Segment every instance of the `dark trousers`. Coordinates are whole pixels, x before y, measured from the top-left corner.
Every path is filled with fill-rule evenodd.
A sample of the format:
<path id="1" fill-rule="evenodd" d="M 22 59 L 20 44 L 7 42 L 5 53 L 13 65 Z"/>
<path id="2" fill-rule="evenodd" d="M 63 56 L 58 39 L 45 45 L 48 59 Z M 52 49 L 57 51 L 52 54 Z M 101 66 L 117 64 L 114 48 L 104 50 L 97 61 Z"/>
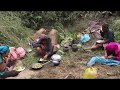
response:
<path id="1" fill-rule="evenodd" d="M 2 78 L 13 77 L 18 75 L 20 73 L 17 71 L 11 70 L 13 71 L 5 71 L 5 73 L 0 77 Z"/>
<path id="2" fill-rule="evenodd" d="M 5 73 L 1 76 L 0 77 L 1 78 L 13 77 L 18 75 L 19 73 L 19 72 L 14 70 L 10 71 L 5 70 Z M 7 67 L 10 67 L 14 65 L 15 63 L 15 61 L 9 61 L 7 65 Z"/>
<path id="3" fill-rule="evenodd" d="M 8 61 L 7 67 L 10 67 L 15 65 L 16 60 L 12 61 L 10 61 L 12 60 Z"/>

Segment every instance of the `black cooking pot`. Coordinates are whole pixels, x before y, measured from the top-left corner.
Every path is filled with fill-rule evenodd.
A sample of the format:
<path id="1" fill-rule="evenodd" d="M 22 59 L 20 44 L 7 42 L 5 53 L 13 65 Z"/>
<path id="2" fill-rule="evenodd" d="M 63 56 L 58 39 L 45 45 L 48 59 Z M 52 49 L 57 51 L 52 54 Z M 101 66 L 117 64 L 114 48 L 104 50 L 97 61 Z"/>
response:
<path id="1" fill-rule="evenodd" d="M 72 45 L 72 49 L 74 52 L 78 51 L 78 48 L 76 44 L 74 44 Z"/>
<path id="2" fill-rule="evenodd" d="M 66 52 L 68 52 L 70 48 L 69 46 L 65 46 L 64 48 L 63 46 L 63 51 Z"/>

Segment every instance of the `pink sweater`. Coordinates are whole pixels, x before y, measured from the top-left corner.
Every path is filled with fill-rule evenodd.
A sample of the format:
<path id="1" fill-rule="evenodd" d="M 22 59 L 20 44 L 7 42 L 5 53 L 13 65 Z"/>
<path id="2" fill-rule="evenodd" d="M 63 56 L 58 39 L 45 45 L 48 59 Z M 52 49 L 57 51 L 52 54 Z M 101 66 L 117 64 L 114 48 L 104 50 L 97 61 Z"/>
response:
<path id="1" fill-rule="evenodd" d="M 116 42 L 112 42 L 108 44 L 105 48 L 105 49 L 107 53 L 107 55 L 111 55 L 111 54 L 115 57 L 113 59 L 120 61 L 120 44 Z"/>

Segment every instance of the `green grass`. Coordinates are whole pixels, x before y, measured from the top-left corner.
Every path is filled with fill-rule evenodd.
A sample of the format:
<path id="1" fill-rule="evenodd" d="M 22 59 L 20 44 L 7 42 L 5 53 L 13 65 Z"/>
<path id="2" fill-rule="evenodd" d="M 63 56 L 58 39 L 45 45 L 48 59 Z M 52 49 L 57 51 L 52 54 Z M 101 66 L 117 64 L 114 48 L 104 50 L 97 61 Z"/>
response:
<path id="1" fill-rule="evenodd" d="M 7 38 L 8 39 L 3 40 L 5 39 L 0 40 L 9 45 L 14 45 L 26 47 L 28 42 L 28 41 L 29 38 L 27 37 L 31 36 L 32 32 L 33 34 L 33 30 L 29 28 L 28 28 L 23 25 L 20 17 L 18 17 L 17 12 L 2 11 L 0 13 L 0 31 L 3 36 Z M 12 41 L 12 43 L 9 43 L 9 41 Z M 7 42 L 8 40 L 8 44 Z"/>
<path id="2" fill-rule="evenodd" d="M 28 42 L 30 39 L 30 38 L 34 33 L 34 31 L 32 29 L 28 28 L 22 24 L 21 18 L 19 16 L 17 12 L 3 11 L 1 11 L 0 14 L 0 38 L 1 36 L 0 41 L 1 41 L 5 44 L 10 45 L 8 46 L 13 46 L 17 47 L 22 46 L 24 48 L 29 48 Z M 23 61 L 24 66 L 30 68 L 31 64 L 35 62 L 38 62 L 36 61 L 40 59 L 39 58 L 35 56 L 34 50 L 32 53 L 28 53 L 24 60 Z"/>
<path id="3" fill-rule="evenodd" d="M 24 60 L 23 58 L 23 65 L 28 68 L 32 68 L 31 67 L 33 63 L 37 63 L 39 59 L 40 58 L 36 56 L 35 52 L 31 52 L 30 54 L 29 52 L 25 58 Z"/>
<path id="4" fill-rule="evenodd" d="M 118 31 L 116 32 L 115 33 L 115 40 L 120 43 L 120 32 Z"/>

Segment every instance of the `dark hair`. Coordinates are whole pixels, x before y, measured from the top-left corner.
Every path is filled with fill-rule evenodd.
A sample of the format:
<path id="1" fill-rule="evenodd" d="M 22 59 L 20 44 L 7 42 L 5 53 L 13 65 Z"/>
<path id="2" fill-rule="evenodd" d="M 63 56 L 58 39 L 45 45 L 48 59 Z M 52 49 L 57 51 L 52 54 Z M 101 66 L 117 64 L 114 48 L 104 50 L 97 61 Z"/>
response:
<path id="1" fill-rule="evenodd" d="M 111 55 L 116 56 L 116 55 L 115 51 L 111 51 L 107 50 L 107 54 L 108 56 Z"/>
<path id="2" fill-rule="evenodd" d="M 106 23 L 102 25 L 103 32 L 107 32 L 109 29 L 109 25 Z"/>
<path id="3" fill-rule="evenodd" d="M 110 43 L 106 46 L 106 51 L 108 56 L 111 55 L 116 56 L 118 53 L 118 45 L 116 43 L 112 42 Z"/>

